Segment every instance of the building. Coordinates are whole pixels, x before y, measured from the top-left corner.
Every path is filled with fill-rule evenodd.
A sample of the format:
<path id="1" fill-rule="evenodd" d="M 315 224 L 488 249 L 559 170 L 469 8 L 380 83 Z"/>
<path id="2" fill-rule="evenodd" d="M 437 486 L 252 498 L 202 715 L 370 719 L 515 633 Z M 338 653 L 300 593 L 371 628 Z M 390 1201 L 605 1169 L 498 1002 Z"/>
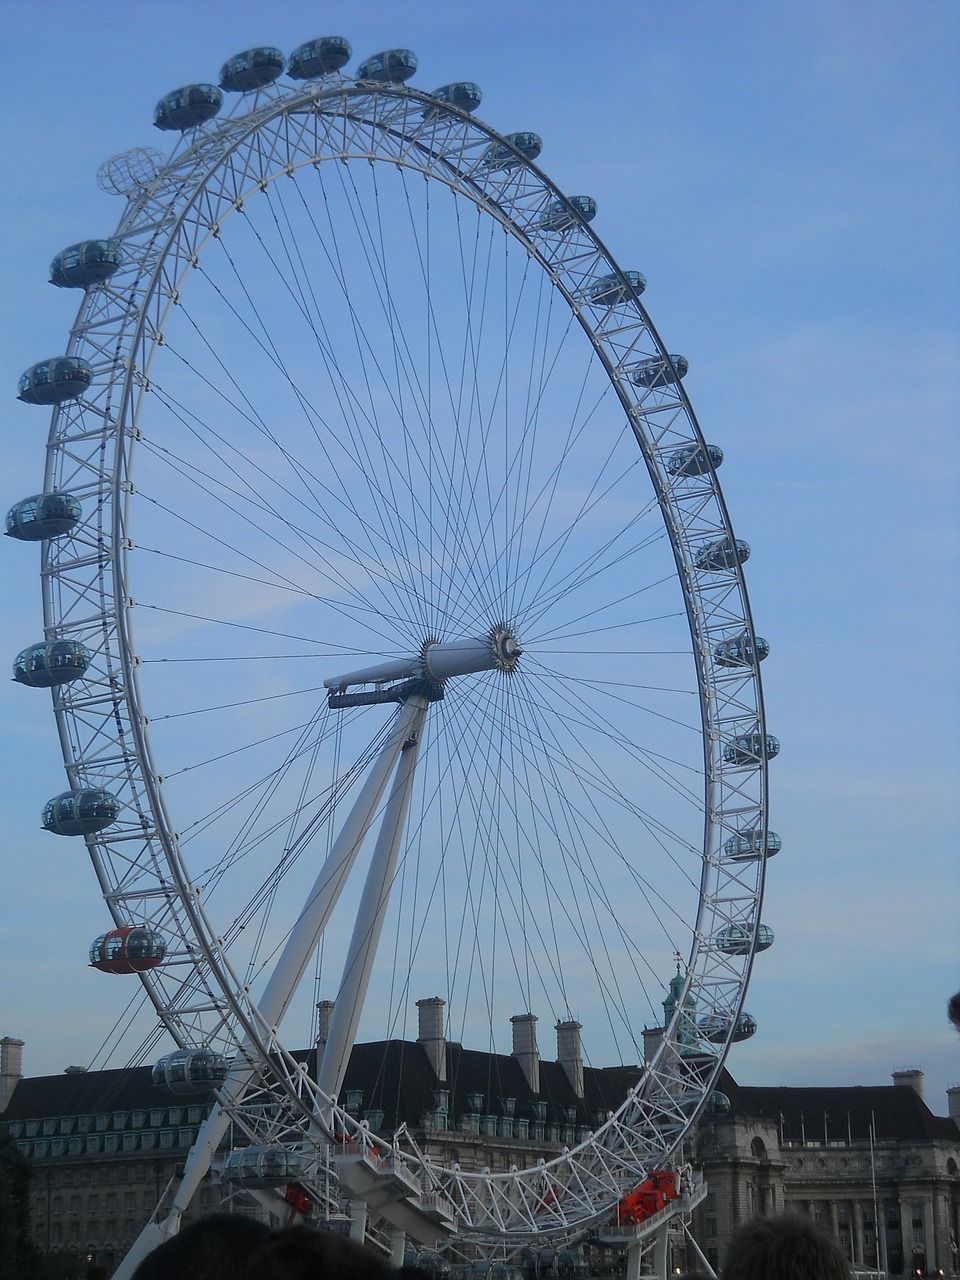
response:
<path id="1" fill-rule="evenodd" d="M 950 1091 L 950 1116 L 935 1116 L 923 1100 L 921 1072 L 906 1072 L 887 1087 L 742 1088 L 726 1073 L 685 1154 L 707 1177 L 708 1198 L 693 1213 L 692 1232 L 711 1263 L 717 1264 L 735 1227 L 756 1214 L 792 1209 L 809 1214 L 837 1235 L 855 1265 L 901 1275 L 919 1271 L 960 1279 L 956 1242 L 960 1236 L 960 1088 Z M 89 1072 L 69 1067 L 62 1075 L 34 1078 L 22 1076 L 22 1042 L 9 1037 L 0 1042 L 0 1120 L 34 1167 L 32 1215 L 34 1240 L 42 1250 L 63 1255 L 63 1276 L 82 1276 L 87 1260 L 110 1269 L 130 1246 L 186 1157 L 212 1099 L 208 1093 L 185 1099 L 154 1088 L 149 1068 Z M 341 1096 L 349 1112 L 387 1134 L 405 1121 L 422 1149 L 445 1162 L 494 1171 L 552 1156 L 580 1141 L 623 1097 L 638 1075 L 639 1067 L 590 1068 L 581 1061 L 578 1023 L 558 1023 L 556 1059 L 540 1057 L 533 1014 L 513 1018 L 513 1054 L 506 1055 L 470 1050 L 444 1039 L 442 1000 L 419 1001 L 419 1040 L 379 1042 L 355 1046 Z M 205 1180 L 193 1212 L 207 1212 L 221 1202 L 216 1172 Z M 592 1261 L 609 1273 L 622 1265 L 622 1255 L 598 1246 L 589 1250 Z"/>
<path id="2" fill-rule="evenodd" d="M 737 1224 L 756 1214 L 790 1211 L 806 1213 L 837 1236 L 855 1268 L 886 1270 L 890 1275 L 959 1275 L 960 1222 L 960 1087 L 949 1090 L 949 1116 L 935 1116 L 924 1100 L 921 1071 L 895 1072 L 893 1085 L 841 1087 L 742 1087 L 726 1076 L 722 1087 L 729 1100 L 729 1110 L 714 1107 L 698 1126 L 693 1155 L 706 1174 L 708 1197 L 693 1215 L 692 1231 L 712 1263 L 722 1258 L 724 1246 Z"/>
<path id="3" fill-rule="evenodd" d="M 421 1148 L 440 1159 L 470 1169 L 506 1170 L 515 1163 L 549 1159 L 579 1142 L 618 1105 L 638 1076 L 639 1067 L 588 1068 L 580 1056 L 578 1023 L 557 1024 L 557 1059 L 540 1059 L 534 1014 L 513 1018 L 513 1054 L 476 1052 L 444 1039 L 442 999 L 419 1001 L 419 1038 L 360 1044 L 352 1052 L 340 1098 L 349 1112 L 387 1135 L 406 1121 Z M 42 1251 L 68 1254 L 78 1276 L 88 1261 L 110 1270 L 132 1244 L 186 1158 L 213 1099 L 211 1089 L 190 1098 L 172 1096 L 153 1086 L 150 1067 L 89 1072 L 70 1066 L 61 1075 L 31 1078 L 22 1076 L 22 1042 L 7 1036 L 0 1043 L 0 1121 L 33 1165 L 32 1236 Z M 216 1172 L 205 1179 L 191 1212 L 199 1215 L 220 1205 L 220 1187 Z"/>

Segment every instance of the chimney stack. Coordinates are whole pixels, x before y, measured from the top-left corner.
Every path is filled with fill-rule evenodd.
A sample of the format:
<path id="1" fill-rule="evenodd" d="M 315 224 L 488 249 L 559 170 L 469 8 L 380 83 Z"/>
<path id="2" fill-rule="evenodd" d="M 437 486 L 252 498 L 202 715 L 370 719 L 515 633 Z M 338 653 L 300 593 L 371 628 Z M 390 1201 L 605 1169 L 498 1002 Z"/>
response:
<path id="1" fill-rule="evenodd" d="M 576 1097 L 581 1100 L 584 1095 L 584 1075 L 580 1033 L 583 1026 L 574 1019 L 556 1023 L 558 1059 L 566 1074 Z"/>
<path id="2" fill-rule="evenodd" d="M 16 1085 L 22 1077 L 22 1052 L 24 1041 L 8 1036 L 0 1039 L 0 1113 L 6 1109 Z"/>
<path id="3" fill-rule="evenodd" d="M 652 1062 L 664 1038 L 664 1032 L 663 1027 L 658 1026 L 649 1028 L 645 1027 L 643 1031 L 644 1061 L 648 1063 Z"/>
<path id="4" fill-rule="evenodd" d="M 537 1016 L 530 1013 L 516 1015 L 511 1018 L 513 1030 L 513 1055 L 518 1061 L 532 1093 L 539 1094 L 540 1090 L 539 1057 L 536 1038 Z"/>
<path id="5" fill-rule="evenodd" d="M 960 1085 L 956 1085 L 947 1089 L 948 1109 L 948 1114 L 949 1118 L 953 1119 L 958 1126 L 960 1126 Z"/>
<path id="6" fill-rule="evenodd" d="M 923 1099 L 923 1071 L 917 1067 L 893 1072 L 892 1077 L 895 1086 L 908 1087 L 913 1088 L 920 1098 Z"/>
<path id="7" fill-rule="evenodd" d="M 445 1001 L 438 996 L 417 1001 L 419 1024 L 418 1044 L 422 1044 L 439 1083 L 445 1083 L 447 1078 L 446 1047 L 444 1024 Z"/>

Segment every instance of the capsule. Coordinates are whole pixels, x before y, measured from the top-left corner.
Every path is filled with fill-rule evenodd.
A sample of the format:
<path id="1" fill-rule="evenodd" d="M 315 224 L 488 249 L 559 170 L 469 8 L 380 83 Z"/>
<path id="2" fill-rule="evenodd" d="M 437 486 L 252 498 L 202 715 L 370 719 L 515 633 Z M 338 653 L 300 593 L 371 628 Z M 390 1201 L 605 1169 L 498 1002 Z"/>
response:
<path id="1" fill-rule="evenodd" d="M 62 535 L 71 532 L 80 521 L 82 514 L 81 504 L 73 495 L 63 492 L 33 495 L 18 502 L 6 515 L 5 535 L 22 541 L 35 542 Z"/>
<path id="2" fill-rule="evenodd" d="M 782 849 L 782 841 L 778 834 L 768 830 L 764 843 L 760 830 L 748 829 L 736 833 L 725 841 L 722 852 L 732 861 L 743 861 L 758 860 L 762 857 L 772 857 Z"/>
<path id="3" fill-rule="evenodd" d="M 482 100 L 482 91 L 474 82 L 457 82 L 445 85 L 433 91 L 430 96 L 441 103 L 452 106 L 464 112 L 474 112 Z M 424 114 L 429 114 L 429 108 Z"/>
<path id="4" fill-rule="evenodd" d="M 718 665 L 726 667 L 755 667 L 769 656 L 770 648 L 769 643 L 762 637 L 746 631 L 739 634 L 722 640 L 714 646 L 713 655 Z"/>
<path id="5" fill-rule="evenodd" d="M 352 47 L 346 39 L 336 36 L 319 38 L 305 43 L 295 49 L 288 59 L 286 73 L 291 79 L 298 80 L 319 78 L 339 70 L 347 63 L 352 55 Z"/>
<path id="6" fill-rule="evenodd" d="M 357 76 L 358 81 L 368 80 L 380 83 L 403 83 L 414 75 L 418 67 L 418 58 L 412 51 L 405 49 L 392 49 L 372 56 L 359 65 Z"/>
<path id="7" fill-rule="evenodd" d="M 92 659 L 92 654 L 83 644 L 75 640 L 55 640 L 33 644 L 19 654 L 15 660 L 13 670 L 13 679 L 27 686 L 39 688 L 52 688 L 81 678 L 85 673 Z"/>
<path id="8" fill-rule="evenodd" d="M 708 571 L 732 569 L 746 561 L 750 555 L 750 547 L 745 541 L 727 537 L 700 547 L 694 556 L 694 563 L 697 569 Z"/>
<path id="9" fill-rule="evenodd" d="M 67 836 L 80 836 L 99 832 L 115 822 L 121 806 L 117 798 L 105 790 L 97 789 L 83 789 L 75 792 L 65 792 L 49 800 L 44 807 L 42 817 L 42 826 L 52 833 Z"/>
<path id="10" fill-rule="evenodd" d="M 450 1261 L 432 1249 L 422 1249 L 409 1260 L 411 1269 L 421 1276 L 421 1280 L 445 1280 L 454 1273 Z"/>
<path id="11" fill-rule="evenodd" d="M 182 1049 L 169 1053 L 158 1060 L 151 1070 L 151 1081 L 154 1086 L 164 1088 L 177 1095 L 203 1094 L 225 1081 L 229 1068 L 229 1062 L 225 1056 L 208 1048 Z"/>
<path id="12" fill-rule="evenodd" d="M 113 930 L 96 939 L 89 949 L 90 965 L 102 972 L 120 975 L 128 975 L 142 972 L 158 967 L 165 957 L 166 945 L 162 936 L 145 926 L 124 926 Z"/>
<path id="13" fill-rule="evenodd" d="M 689 367 L 687 359 L 680 355 L 671 354 L 667 358 L 655 357 L 642 361 L 632 372 L 630 376 L 634 384 L 648 388 L 662 388 L 677 383 L 685 377 Z"/>
<path id="14" fill-rule="evenodd" d="M 734 1023 L 730 1016 L 715 1012 L 700 1019 L 698 1026 L 702 1037 L 710 1043 L 722 1043 L 727 1037 L 728 1032 L 732 1025 L 733 1029 L 730 1038 L 732 1042 L 741 1042 L 753 1036 L 757 1030 L 756 1020 L 748 1013 L 742 1012 Z"/>
<path id="15" fill-rule="evenodd" d="M 34 365 L 20 376 L 17 398 L 26 403 L 40 405 L 53 405 L 80 398 L 93 381 L 93 371 L 87 360 L 72 356 L 61 356 L 47 359 Z"/>
<path id="16" fill-rule="evenodd" d="M 491 144 L 484 156 L 484 163 L 491 167 L 511 168 L 518 163 L 514 148 L 525 158 L 532 161 L 538 157 L 542 149 L 542 139 L 533 132 L 520 132 L 504 135 L 505 142 Z"/>
<path id="17" fill-rule="evenodd" d="M 580 1246 L 569 1246 L 559 1250 L 557 1256 L 557 1275 L 565 1277 L 588 1277 L 592 1273 Z"/>
<path id="18" fill-rule="evenodd" d="M 62 288 L 87 288 L 104 282 L 114 274 L 122 263 L 122 253 L 117 242 L 106 239 L 83 241 L 68 247 L 55 256 L 50 265 L 50 283 Z"/>
<path id="19" fill-rule="evenodd" d="M 764 754 L 768 760 L 774 758 L 779 754 L 780 746 L 778 739 L 771 735 L 764 735 L 754 732 L 736 737 L 725 745 L 722 758 L 728 763 L 750 765 L 759 763 Z"/>
<path id="20" fill-rule="evenodd" d="M 161 130 L 183 132 L 203 124 L 215 117 L 222 106 L 223 96 L 218 88 L 209 84 L 193 84 L 178 89 L 165 96 L 154 108 L 154 126 Z"/>
<path id="21" fill-rule="evenodd" d="M 672 453 L 667 460 L 666 467 L 669 474 L 678 477 L 688 478 L 708 473 L 712 467 L 715 471 L 723 463 L 723 450 L 718 446 L 710 444 L 703 446 L 694 444 L 686 446 Z"/>
<path id="22" fill-rule="evenodd" d="M 304 1162 L 299 1152 L 285 1147 L 272 1146 L 252 1146 L 232 1151 L 225 1157 L 221 1175 L 223 1180 L 245 1188 L 263 1189 L 280 1186 L 300 1180 L 304 1172 Z"/>
<path id="23" fill-rule="evenodd" d="M 286 59 L 282 51 L 274 47 L 257 47 L 245 51 L 227 60 L 220 69 L 219 78 L 220 90 L 243 93 L 260 88 L 274 81 L 285 71 Z"/>
<path id="24" fill-rule="evenodd" d="M 633 296 L 638 296 L 644 292 L 646 285 L 646 279 L 640 272 L 632 271 L 622 271 L 621 275 L 611 274 L 596 279 L 592 284 L 589 291 L 590 301 L 604 305 L 615 305 L 626 301 Z"/>
<path id="25" fill-rule="evenodd" d="M 718 949 L 726 954 L 735 955 L 749 955 L 751 950 L 752 930 L 749 926 L 734 923 L 726 926 L 717 933 L 714 940 Z M 766 951 L 774 944 L 774 934 L 770 927 L 762 923 L 757 927 L 756 952 Z"/>
<path id="26" fill-rule="evenodd" d="M 538 224 L 541 229 L 559 232 L 565 231 L 577 225 L 578 221 L 590 222 L 595 218 L 597 211 L 596 200 L 587 196 L 569 196 L 565 201 L 557 200 L 548 204 Z"/>
<path id="27" fill-rule="evenodd" d="M 708 1097 L 705 1110 L 707 1115 L 716 1117 L 728 1114 L 731 1110 L 732 1105 L 729 1096 L 720 1091 L 713 1091 Z"/>

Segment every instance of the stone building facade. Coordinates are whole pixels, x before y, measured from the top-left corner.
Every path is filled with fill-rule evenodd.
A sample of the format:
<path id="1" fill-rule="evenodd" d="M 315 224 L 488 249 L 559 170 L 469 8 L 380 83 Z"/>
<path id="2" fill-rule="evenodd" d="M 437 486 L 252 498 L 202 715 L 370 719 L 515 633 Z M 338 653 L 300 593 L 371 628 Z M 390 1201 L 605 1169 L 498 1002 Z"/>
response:
<path id="1" fill-rule="evenodd" d="M 923 1099 L 922 1072 L 896 1072 L 892 1086 L 741 1088 L 727 1075 L 723 1088 L 730 1101 L 729 1111 L 707 1115 L 697 1129 L 693 1158 L 706 1171 L 708 1198 L 694 1213 L 692 1230 L 711 1261 L 716 1262 L 736 1225 L 756 1214 L 790 1211 L 807 1214 L 838 1237 L 854 1267 L 897 1275 L 957 1275 L 960 1234 L 960 1087 L 948 1093 L 948 1117 L 934 1115 Z"/>
<path id="2" fill-rule="evenodd" d="M 960 1280 L 957 1247 L 960 1229 L 960 1089 L 950 1091 L 950 1116 L 935 1116 L 923 1099 L 921 1073 L 899 1073 L 895 1084 L 879 1087 L 741 1088 L 726 1074 L 685 1154 L 707 1177 L 707 1199 L 693 1212 L 692 1232 L 711 1264 L 717 1265 L 735 1228 L 753 1216 L 789 1209 L 807 1213 L 837 1235 L 855 1266 L 896 1276 L 920 1272 Z M 152 1087 L 149 1068 L 87 1072 L 71 1067 L 59 1076 L 23 1077 L 20 1042 L 7 1036 L 0 1044 L 0 1122 L 33 1165 L 32 1210 L 33 1237 L 41 1250 L 61 1255 L 63 1277 L 82 1277 L 89 1262 L 110 1270 L 130 1246 L 182 1165 L 213 1098 L 176 1098 Z M 495 1171 L 549 1157 L 578 1142 L 619 1103 L 640 1072 L 638 1066 L 600 1069 L 583 1065 L 575 1022 L 557 1026 L 557 1059 L 540 1058 L 533 1015 L 514 1019 L 514 1054 L 504 1055 L 468 1050 L 443 1038 L 441 1001 L 423 1001 L 418 1041 L 389 1041 L 355 1046 L 341 1098 L 351 1112 L 386 1134 L 405 1121 L 421 1148 L 445 1162 Z M 201 1214 L 220 1205 L 221 1190 L 215 1173 L 206 1179 L 191 1212 Z M 622 1254 L 598 1246 L 587 1251 L 598 1272 L 623 1270 Z M 696 1259 L 678 1249 L 673 1263 L 698 1269 Z"/>

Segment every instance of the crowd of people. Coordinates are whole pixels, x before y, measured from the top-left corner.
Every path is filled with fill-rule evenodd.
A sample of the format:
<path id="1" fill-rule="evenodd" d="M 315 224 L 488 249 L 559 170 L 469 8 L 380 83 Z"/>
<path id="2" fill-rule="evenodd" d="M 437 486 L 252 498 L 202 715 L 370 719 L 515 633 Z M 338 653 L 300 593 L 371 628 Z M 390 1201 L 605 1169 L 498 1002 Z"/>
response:
<path id="1" fill-rule="evenodd" d="M 247 1216 L 218 1213 L 186 1226 L 181 1232 L 156 1248 L 137 1267 L 133 1280 L 380 1280 L 421 1274 L 416 1267 L 393 1268 L 384 1257 L 342 1236 L 299 1225 L 275 1231 Z M 850 1280 L 849 1264 L 840 1246 L 809 1219 L 795 1214 L 755 1220 L 745 1225 L 732 1240 L 719 1280 Z M 690 1272 L 686 1280 L 709 1280 Z"/>

